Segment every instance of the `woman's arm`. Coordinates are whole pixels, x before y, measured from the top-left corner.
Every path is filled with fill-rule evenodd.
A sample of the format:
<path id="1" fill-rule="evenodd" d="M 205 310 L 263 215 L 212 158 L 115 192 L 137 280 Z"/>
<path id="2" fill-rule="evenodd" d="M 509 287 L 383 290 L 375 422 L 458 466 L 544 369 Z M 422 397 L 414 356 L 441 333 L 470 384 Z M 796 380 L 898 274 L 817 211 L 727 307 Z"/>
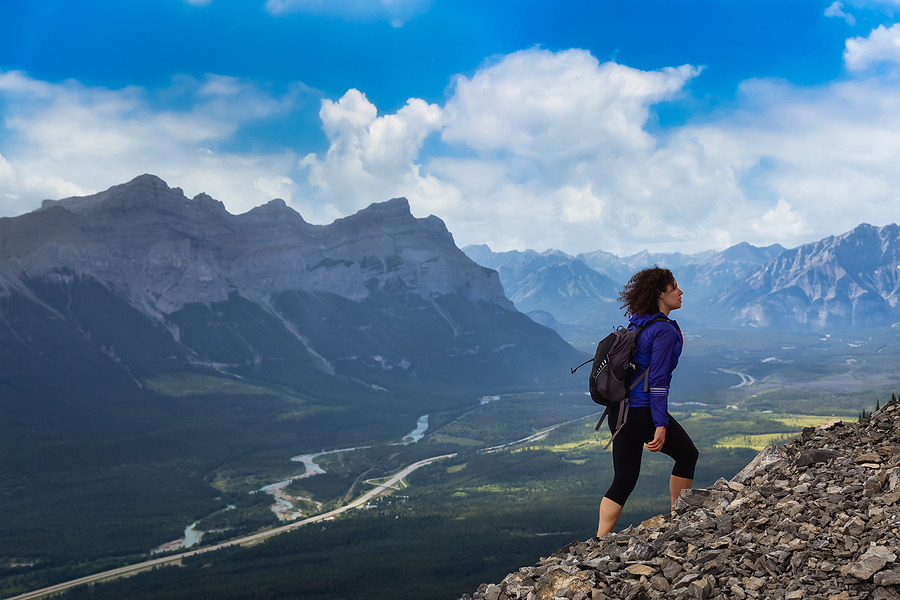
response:
<path id="1" fill-rule="evenodd" d="M 668 426 L 668 398 L 670 375 L 670 367 L 677 342 L 679 341 L 679 336 L 674 326 L 663 323 L 656 326 L 651 343 L 649 381 L 649 395 L 652 418 L 655 426 L 664 428 Z"/>

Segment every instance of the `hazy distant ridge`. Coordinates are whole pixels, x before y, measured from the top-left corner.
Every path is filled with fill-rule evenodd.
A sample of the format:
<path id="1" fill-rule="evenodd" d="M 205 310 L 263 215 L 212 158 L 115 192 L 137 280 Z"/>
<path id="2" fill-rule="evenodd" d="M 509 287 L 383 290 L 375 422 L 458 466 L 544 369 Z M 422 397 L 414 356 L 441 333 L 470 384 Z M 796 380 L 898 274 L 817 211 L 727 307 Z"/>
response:
<path id="1" fill-rule="evenodd" d="M 623 320 L 619 303 L 612 300 L 634 271 L 656 264 L 670 268 L 684 291 L 684 306 L 676 316 L 685 323 L 727 327 L 814 329 L 853 327 L 889 326 L 899 321 L 900 240 L 897 224 L 878 228 L 864 223 L 850 232 L 789 250 L 777 244 L 760 248 L 743 242 L 720 252 L 706 252 L 693 255 L 640 253 L 624 258 L 600 250 L 572 257 L 558 251 L 492 253 L 487 246 L 470 246 L 463 249 L 476 260 L 498 270 L 502 284 L 518 307 L 543 322 L 564 332 L 566 325 L 605 327 Z M 582 281 L 604 281 L 604 286 L 584 286 Z M 568 279 L 558 272 L 564 269 L 573 273 Z M 552 271 L 557 277 L 541 276 Z"/>

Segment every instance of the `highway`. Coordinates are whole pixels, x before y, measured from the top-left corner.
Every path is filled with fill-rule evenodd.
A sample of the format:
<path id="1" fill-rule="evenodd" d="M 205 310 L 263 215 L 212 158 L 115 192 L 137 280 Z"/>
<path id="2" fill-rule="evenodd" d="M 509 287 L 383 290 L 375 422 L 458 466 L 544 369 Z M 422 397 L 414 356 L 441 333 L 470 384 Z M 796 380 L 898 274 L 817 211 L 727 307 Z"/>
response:
<path id="1" fill-rule="evenodd" d="M 318 522 L 335 516 L 349 510 L 363 506 L 375 497 L 383 493 L 394 491 L 394 486 L 417 469 L 439 460 L 456 456 L 455 453 L 433 457 L 416 462 L 406 467 L 350 503 L 337 509 L 283 526 L 277 528 L 194 550 L 147 561 L 91 575 L 13 597 L 7 600 L 34 600 L 52 595 L 76 586 L 100 582 L 128 576 L 158 567 L 178 565 L 185 558 L 233 546 L 254 544 L 271 537 L 308 524 Z"/>

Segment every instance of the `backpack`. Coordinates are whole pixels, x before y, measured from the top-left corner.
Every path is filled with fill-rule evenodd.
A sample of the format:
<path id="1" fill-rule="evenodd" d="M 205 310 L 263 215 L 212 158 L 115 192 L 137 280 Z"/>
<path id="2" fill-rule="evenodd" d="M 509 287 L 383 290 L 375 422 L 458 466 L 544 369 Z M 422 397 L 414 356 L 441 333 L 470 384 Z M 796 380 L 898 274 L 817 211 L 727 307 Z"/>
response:
<path id="1" fill-rule="evenodd" d="M 598 432 L 609 411 L 609 406 L 622 405 L 614 432 L 604 449 L 608 447 L 626 422 L 629 407 L 628 396 L 642 381 L 645 393 L 649 388 L 649 367 L 629 386 L 625 381 L 636 372 L 637 367 L 633 360 L 637 339 L 646 326 L 659 321 L 669 321 L 663 317 L 657 317 L 648 322 L 645 326 L 635 326 L 635 329 L 618 328 L 599 342 L 593 358 L 571 370 L 572 375 L 582 366 L 592 361 L 592 367 L 589 379 L 589 390 L 592 401 L 607 408 L 594 429 Z"/>

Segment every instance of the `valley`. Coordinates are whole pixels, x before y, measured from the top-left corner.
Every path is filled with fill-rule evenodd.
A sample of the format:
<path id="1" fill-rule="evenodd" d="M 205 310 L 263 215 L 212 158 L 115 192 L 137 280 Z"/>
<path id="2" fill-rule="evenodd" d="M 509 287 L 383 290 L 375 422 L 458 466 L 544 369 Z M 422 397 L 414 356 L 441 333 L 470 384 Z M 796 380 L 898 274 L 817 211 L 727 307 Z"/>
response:
<path id="1" fill-rule="evenodd" d="M 601 450 L 609 433 L 592 431 L 599 411 L 580 388 L 580 380 L 569 389 L 480 395 L 464 410 L 430 412 L 423 432 L 421 417 L 411 417 L 404 434 L 350 449 L 296 456 L 287 451 L 278 459 L 270 454 L 209 467 L 200 478 L 217 497 L 211 504 L 232 503 L 233 510 L 184 518 L 207 533 L 201 543 L 214 547 L 227 543 L 221 551 L 177 558 L 184 568 L 150 572 L 92 588 L 93 597 L 128 597 L 140 587 L 150 597 L 169 597 L 173 586 L 208 585 L 194 571 L 203 567 L 242 590 L 256 578 L 241 584 L 228 575 L 234 560 L 253 562 L 268 555 L 270 567 L 250 567 L 269 582 L 269 569 L 299 569 L 297 576 L 278 575 L 315 598 L 354 593 L 354 583 L 330 579 L 320 593 L 309 586 L 320 579 L 303 565 L 310 561 L 325 570 L 361 566 L 365 550 L 391 553 L 391 565 L 379 563 L 386 573 L 426 557 L 440 565 L 455 559 L 454 543 L 493 560 L 474 565 L 470 559 L 435 576 L 435 581 L 469 590 L 473 581 L 491 580 L 487 572 L 507 572 L 512 566 L 531 562 L 573 539 L 587 539 L 596 523 L 596 505 L 610 478 L 609 453 Z M 854 420 L 859 411 L 885 401 L 900 385 L 889 365 L 896 364 L 897 331 L 878 329 L 831 336 L 765 332 L 693 331 L 672 386 L 672 410 L 694 438 L 702 454 L 696 485 L 702 486 L 738 471 L 765 443 L 788 440 L 805 428 L 838 417 Z M 22 554 L 13 559 L 33 566 L 3 568 L 3 598 L 83 575 L 146 561 L 140 553 L 112 558 L 97 548 L 98 559 L 68 566 L 58 558 Z M 638 522 L 665 509 L 666 460 L 647 455 L 640 486 L 626 508 L 621 525 Z M 272 510 L 273 496 L 253 492 L 275 481 L 289 481 L 284 493 L 313 500 L 294 521 L 280 521 Z M 370 481 L 388 485 L 388 477 L 418 463 L 422 467 L 404 476 L 410 486 L 375 499 Z M 420 531 L 447 554 L 438 556 L 409 539 Z M 292 531 L 251 549 L 243 547 L 256 536 L 267 537 L 284 528 Z M 318 464 L 322 473 L 297 479 L 296 465 Z M 299 526 L 310 514 L 314 520 L 336 517 L 319 530 Z M 82 507 L 58 497 L 75 523 Z M 174 491 L 165 499 L 176 507 L 188 497 Z M 322 549 L 315 560 L 304 549 L 311 543 Z M 85 592 L 73 587 L 64 597 L 79 598 Z M 274 548 L 285 556 L 274 565 L 270 561 Z M 438 456 L 447 457 L 426 467 L 422 462 Z M 356 550 L 341 544 L 350 535 Z M 132 521 L 141 522 L 141 510 L 134 510 Z M 43 507 L 53 494 L 35 500 Z M 422 438 L 408 444 L 411 431 Z M 178 552 L 159 558 L 172 561 Z M 47 513 L 34 514 L 38 523 Z"/>

